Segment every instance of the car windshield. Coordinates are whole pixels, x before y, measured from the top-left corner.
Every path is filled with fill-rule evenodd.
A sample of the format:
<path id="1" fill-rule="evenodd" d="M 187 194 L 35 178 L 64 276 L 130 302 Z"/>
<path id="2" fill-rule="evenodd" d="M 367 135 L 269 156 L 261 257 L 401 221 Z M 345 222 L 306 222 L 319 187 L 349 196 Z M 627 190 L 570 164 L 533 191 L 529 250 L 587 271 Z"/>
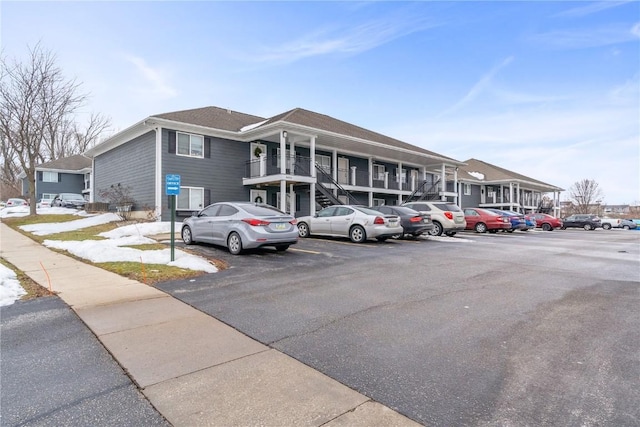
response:
<path id="1" fill-rule="evenodd" d="M 82 196 L 80 194 L 66 193 L 62 193 L 60 197 L 66 200 L 84 200 Z"/>
<path id="2" fill-rule="evenodd" d="M 375 210 L 364 207 L 358 206 L 351 206 L 355 209 L 365 214 L 370 215 L 377 216 L 381 214 L 381 212 L 375 211 Z"/>
<path id="3" fill-rule="evenodd" d="M 444 211 L 461 212 L 461 210 L 457 205 L 448 203 L 434 203 L 434 207 L 435 206 L 439 209 Z"/>
<path id="4" fill-rule="evenodd" d="M 392 208 L 396 211 L 401 214 L 408 215 L 420 215 L 418 214 L 420 213 L 413 209 L 408 207 L 399 206 L 395 206 Z"/>
<path id="5" fill-rule="evenodd" d="M 252 215 L 259 216 L 272 216 L 276 215 L 279 216 L 286 215 L 285 213 L 272 206 L 266 205 L 259 205 L 247 204 L 239 206 L 248 213 Z"/>

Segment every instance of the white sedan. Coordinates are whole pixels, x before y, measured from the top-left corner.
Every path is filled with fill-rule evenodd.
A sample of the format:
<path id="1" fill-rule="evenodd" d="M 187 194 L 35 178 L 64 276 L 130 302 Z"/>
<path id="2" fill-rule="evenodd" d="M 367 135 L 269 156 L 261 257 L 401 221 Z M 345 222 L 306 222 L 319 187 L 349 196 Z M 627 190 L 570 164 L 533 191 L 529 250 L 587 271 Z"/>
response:
<path id="1" fill-rule="evenodd" d="M 377 211 L 360 206 L 348 205 L 334 205 L 322 209 L 313 216 L 306 216 L 298 218 L 298 232 L 300 237 L 308 237 L 314 235 L 349 237 L 353 243 L 361 243 L 370 238 L 383 241 L 391 237 L 402 235 L 403 229 L 400 223 L 400 218 L 396 215 L 383 214 Z"/>

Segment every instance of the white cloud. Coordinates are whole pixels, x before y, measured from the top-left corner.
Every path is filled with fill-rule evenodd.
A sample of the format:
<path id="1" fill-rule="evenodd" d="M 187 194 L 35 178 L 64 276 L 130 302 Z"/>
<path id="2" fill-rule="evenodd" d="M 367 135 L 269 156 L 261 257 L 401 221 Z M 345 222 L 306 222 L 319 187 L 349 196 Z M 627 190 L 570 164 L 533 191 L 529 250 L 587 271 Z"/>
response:
<path id="1" fill-rule="evenodd" d="M 124 58 L 129 62 L 134 65 L 139 75 L 143 80 L 143 85 L 135 90 L 145 93 L 143 95 L 149 95 L 161 98 L 175 98 L 179 93 L 168 81 L 167 72 L 159 68 L 153 68 L 142 58 L 132 55 L 125 55 Z"/>
<path id="2" fill-rule="evenodd" d="M 568 30 L 559 30 L 536 34 L 529 36 L 528 40 L 545 48 L 562 50 L 563 49 L 579 49 L 606 46 L 616 44 L 637 41 L 639 37 L 638 23 L 631 28 L 627 25 L 619 24 L 611 24 L 613 25 L 604 26 L 597 28 L 591 28 Z"/>
<path id="3" fill-rule="evenodd" d="M 581 17 L 600 12 L 601 11 L 620 6 L 631 2 L 629 0 L 625 1 L 607 1 L 603 1 L 591 3 L 585 6 L 576 7 L 562 12 L 555 15 L 557 17 Z"/>
<path id="4" fill-rule="evenodd" d="M 251 61 L 258 62 L 290 63 L 305 58 L 323 55 L 336 54 L 355 54 L 370 50 L 404 36 L 435 27 L 439 25 L 425 18 L 423 13 L 404 13 L 389 15 L 383 19 L 379 19 L 355 25 L 348 25 L 335 29 L 326 29 L 302 36 L 297 39 L 275 47 L 267 48 L 246 58 Z"/>

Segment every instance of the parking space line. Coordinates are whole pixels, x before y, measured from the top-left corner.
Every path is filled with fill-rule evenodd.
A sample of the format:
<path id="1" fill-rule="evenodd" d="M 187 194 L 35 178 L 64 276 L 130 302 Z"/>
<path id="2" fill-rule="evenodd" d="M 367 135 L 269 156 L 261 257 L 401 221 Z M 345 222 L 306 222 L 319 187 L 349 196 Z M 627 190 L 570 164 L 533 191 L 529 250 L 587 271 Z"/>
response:
<path id="1" fill-rule="evenodd" d="M 322 254 L 322 252 L 308 250 L 293 248 L 289 248 L 289 251 L 293 251 L 306 253 L 315 254 Z"/>

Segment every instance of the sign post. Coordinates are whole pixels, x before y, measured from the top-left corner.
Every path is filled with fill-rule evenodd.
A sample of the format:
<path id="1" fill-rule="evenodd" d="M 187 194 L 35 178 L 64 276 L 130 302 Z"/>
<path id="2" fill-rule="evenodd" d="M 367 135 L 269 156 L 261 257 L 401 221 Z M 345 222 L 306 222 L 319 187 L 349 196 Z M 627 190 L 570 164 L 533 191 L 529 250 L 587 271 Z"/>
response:
<path id="1" fill-rule="evenodd" d="M 170 199 L 171 221 L 171 262 L 175 261 L 175 227 L 176 205 L 175 201 L 176 197 L 180 192 L 180 175 L 174 174 L 167 174 L 165 179 L 166 185 L 166 195 L 168 195 Z"/>

